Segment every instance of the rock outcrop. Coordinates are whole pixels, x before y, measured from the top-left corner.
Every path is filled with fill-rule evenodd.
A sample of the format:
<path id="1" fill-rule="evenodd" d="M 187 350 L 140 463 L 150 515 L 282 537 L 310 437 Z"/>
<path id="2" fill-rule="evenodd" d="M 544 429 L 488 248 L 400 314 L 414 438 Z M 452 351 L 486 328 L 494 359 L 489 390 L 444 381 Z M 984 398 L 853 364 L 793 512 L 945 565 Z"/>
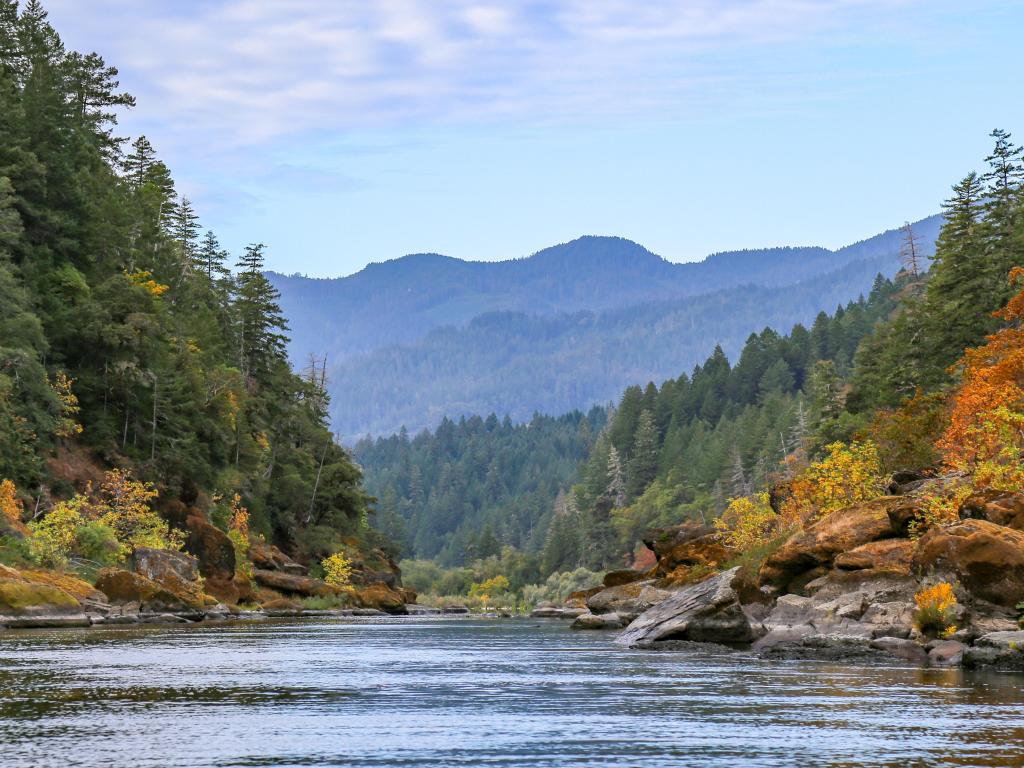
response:
<path id="1" fill-rule="evenodd" d="M 740 606 L 737 591 L 732 587 L 740 568 L 733 568 L 671 594 L 633 620 L 616 639 L 617 643 L 633 647 L 650 647 L 656 643 L 669 640 L 683 640 L 724 644 L 745 644 L 754 639 L 754 632 L 746 615 Z"/>
<path id="2" fill-rule="evenodd" d="M 965 500 L 959 511 L 960 519 L 977 519 L 1024 532 L 1024 494 L 990 490 L 972 495 Z"/>
<path id="3" fill-rule="evenodd" d="M 614 613 L 627 621 L 631 621 L 645 611 L 673 594 L 657 587 L 654 580 L 643 580 L 601 590 L 587 599 L 586 605 L 590 612 L 597 615 Z"/>
<path id="4" fill-rule="evenodd" d="M 713 527 L 691 521 L 675 526 L 648 531 L 643 538 L 643 544 L 656 555 L 657 564 L 649 576 L 663 581 L 660 587 L 689 582 L 692 569 L 699 567 L 707 569 L 718 567 L 735 554 L 726 547 Z"/>
<path id="5" fill-rule="evenodd" d="M 36 579 L 15 569 L 0 565 L 0 627 L 88 626 L 90 622 L 81 602 L 67 591 L 44 580 Z"/>
<path id="6" fill-rule="evenodd" d="M 171 580 L 168 584 L 151 579 L 144 575 L 123 569 L 109 568 L 99 571 L 95 587 L 105 595 L 110 603 L 117 605 L 131 604 L 137 606 L 142 613 L 174 613 L 179 612 L 200 613 L 205 609 L 207 602 L 195 587 L 183 589 L 179 582 Z"/>
<path id="7" fill-rule="evenodd" d="M 234 545 L 228 535 L 203 517 L 192 515 L 187 520 L 187 538 L 185 544 L 185 550 L 197 559 L 199 572 L 204 579 L 205 591 L 225 603 L 236 604 L 246 597 L 251 597 L 251 591 L 240 579 L 236 579 L 236 569 L 237 565 Z"/>
<path id="8" fill-rule="evenodd" d="M 996 605 L 1013 608 L 1024 599 L 1024 532 L 998 525 L 987 520 L 967 519 L 953 525 L 929 530 L 919 541 L 914 557 L 914 567 L 921 574 L 946 574 L 958 581 L 972 594 Z"/>
<path id="9" fill-rule="evenodd" d="M 759 584 L 783 592 L 801 575 L 818 568 L 830 568 L 837 556 L 869 543 L 895 536 L 889 517 L 890 510 L 904 503 L 900 497 L 884 497 L 873 501 L 833 512 L 806 529 L 795 534 L 766 560 L 760 571 L 758 579 Z"/>

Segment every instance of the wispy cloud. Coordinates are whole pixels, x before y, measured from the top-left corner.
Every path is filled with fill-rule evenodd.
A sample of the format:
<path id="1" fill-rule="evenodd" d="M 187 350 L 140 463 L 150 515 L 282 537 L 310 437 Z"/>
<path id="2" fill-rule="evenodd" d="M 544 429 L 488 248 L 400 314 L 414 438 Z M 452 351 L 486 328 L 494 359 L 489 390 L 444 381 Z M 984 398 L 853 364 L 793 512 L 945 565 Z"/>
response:
<path id="1" fill-rule="evenodd" d="M 850 35 L 860 24 L 884 22 L 886 11 L 913 0 L 655 0 L 523 0 L 499 2 L 460 0 L 226 0 L 219 2 L 168 0 L 49 0 L 48 6 L 61 29 L 65 20 L 126 73 L 126 81 L 161 120 L 170 115 L 209 146 L 263 143 L 283 135 L 426 122 L 575 119 L 649 111 L 709 99 L 709 92 L 753 93 L 766 68 L 732 68 L 729 62 L 762 47 L 804 43 L 813 37 Z"/>

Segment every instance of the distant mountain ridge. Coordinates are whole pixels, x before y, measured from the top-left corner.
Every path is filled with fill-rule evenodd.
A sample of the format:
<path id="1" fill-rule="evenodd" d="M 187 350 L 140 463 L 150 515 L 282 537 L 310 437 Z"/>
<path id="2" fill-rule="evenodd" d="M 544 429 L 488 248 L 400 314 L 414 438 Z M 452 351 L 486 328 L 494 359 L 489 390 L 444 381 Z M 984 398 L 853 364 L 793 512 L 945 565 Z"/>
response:
<path id="1" fill-rule="evenodd" d="M 416 341 L 435 328 L 447 325 L 461 326 L 480 314 L 495 311 L 517 311 L 540 315 L 607 310 L 645 302 L 694 296 L 744 284 L 782 286 L 827 273 L 855 260 L 899 253 L 900 232 L 894 229 L 834 252 L 820 247 L 786 247 L 716 253 L 699 262 L 673 263 L 632 241 L 617 237 L 586 236 L 541 250 L 528 257 L 495 262 L 466 261 L 438 254 L 414 254 L 370 265 L 355 274 L 340 278 L 321 279 L 268 273 L 281 295 L 281 304 L 291 327 L 290 355 L 297 364 L 303 364 L 310 353 L 329 356 L 334 362 L 391 345 Z M 933 216 L 914 224 L 915 231 L 929 247 L 937 237 L 941 216 Z"/>
<path id="2" fill-rule="evenodd" d="M 557 414 L 609 400 L 629 384 L 676 375 L 706 357 L 719 342 L 728 353 L 738 350 L 750 332 L 769 326 L 784 331 L 869 290 L 875 274 L 893 275 L 899 267 L 900 231 L 892 230 L 834 251 L 818 247 L 758 249 L 713 254 L 703 261 L 677 265 L 624 238 L 586 236 L 509 262 L 471 262 L 435 254 L 417 254 L 369 266 L 346 278 L 318 279 L 271 274 L 292 329 L 291 356 L 299 365 L 312 353 L 329 357 L 333 423 L 347 441 L 366 433 L 387 434 L 404 425 L 413 431 L 436 424 L 442 416 L 495 413 L 525 420 L 534 412 Z M 932 254 L 942 217 L 934 216 L 913 224 L 926 256 Z"/>

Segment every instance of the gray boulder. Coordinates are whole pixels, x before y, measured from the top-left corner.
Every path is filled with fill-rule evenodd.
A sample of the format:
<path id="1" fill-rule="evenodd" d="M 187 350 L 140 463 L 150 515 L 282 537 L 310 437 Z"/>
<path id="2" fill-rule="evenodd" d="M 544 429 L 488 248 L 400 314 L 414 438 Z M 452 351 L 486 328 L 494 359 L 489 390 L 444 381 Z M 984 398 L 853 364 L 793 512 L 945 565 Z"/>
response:
<path id="1" fill-rule="evenodd" d="M 991 667 L 1008 670 L 1024 670 L 1024 630 L 993 632 L 982 636 L 977 639 L 974 646 L 965 650 L 963 657 L 963 665 L 969 667 Z"/>
<path id="2" fill-rule="evenodd" d="M 655 605 L 659 604 L 675 593 L 654 587 L 654 580 L 644 580 L 620 585 L 604 589 L 589 597 L 586 602 L 591 613 L 596 614 L 616 613 L 630 621 Z"/>
<path id="3" fill-rule="evenodd" d="M 615 639 L 617 643 L 633 647 L 647 647 L 659 641 L 670 640 L 685 640 L 726 644 L 748 644 L 756 636 L 740 605 L 737 593 L 732 585 L 740 568 L 734 568 L 670 594 L 638 617 Z"/>

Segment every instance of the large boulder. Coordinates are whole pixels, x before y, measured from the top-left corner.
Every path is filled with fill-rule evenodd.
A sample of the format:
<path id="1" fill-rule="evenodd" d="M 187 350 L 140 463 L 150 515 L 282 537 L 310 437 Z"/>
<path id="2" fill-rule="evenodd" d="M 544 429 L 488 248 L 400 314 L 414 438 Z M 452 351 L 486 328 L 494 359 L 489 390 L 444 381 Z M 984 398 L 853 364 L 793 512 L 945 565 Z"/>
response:
<path id="1" fill-rule="evenodd" d="M 615 613 L 621 617 L 634 618 L 671 595 L 672 593 L 655 587 L 652 580 L 641 581 L 604 589 L 589 597 L 586 601 L 586 605 L 590 612 L 596 614 L 604 614 Z"/>
<path id="2" fill-rule="evenodd" d="M 203 611 L 207 602 L 197 589 L 178 589 L 179 584 L 172 581 L 168 584 L 159 583 L 141 574 L 117 568 L 105 568 L 99 572 L 95 585 L 113 604 L 136 604 L 141 611 L 154 613 Z"/>
<path id="3" fill-rule="evenodd" d="M 964 519 L 976 519 L 985 520 L 994 524 L 1014 529 L 1020 531 L 1024 531 L 1024 494 L 990 490 L 986 490 L 972 495 L 963 502 L 959 511 L 959 518 Z"/>
<path id="4" fill-rule="evenodd" d="M 908 638 L 913 632 L 914 595 L 918 584 L 914 578 L 901 574 L 871 569 L 853 571 L 835 571 L 807 585 L 808 595 L 787 594 L 779 597 L 771 611 L 763 620 L 765 635 L 756 642 L 754 649 L 760 652 L 769 650 L 791 656 L 829 656 L 837 647 L 835 642 L 821 640 L 822 637 L 845 638 L 838 642 L 841 647 L 854 641 L 849 638 L 859 638 L 865 641 L 885 637 Z"/>
<path id="5" fill-rule="evenodd" d="M 204 605 L 208 602 L 218 602 L 214 599 L 209 598 L 204 591 L 204 584 L 200 579 L 199 564 L 196 558 L 181 552 L 140 547 L 133 550 L 130 560 L 130 566 L 136 573 L 157 584 L 175 596 L 186 605 Z"/>
<path id="6" fill-rule="evenodd" d="M 633 647 L 648 647 L 659 641 L 682 640 L 728 644 L 746 644 L 754 639 L 755 634 L 739 603 L 738 596 L 732 585 L 740 569 L 733 568 L 672 594 L 636 618 L 616 639 L 617 643 Z"/>
<path id="7" fill-rule="evenodd" d="M 235 583 L 236 569 L 236 558 L 234 546 L 227 534 L 199 515 L 190 515 L 186 520 L 187 538 L 185 544 L 185 550 L 196 558 L 199 572 L 204 579 L 206 592 L 229 604 L 236 604 L 241 596 L 239 588 Z"/>
<path id="8" fill-rule="evenodd" d="M 130 560 L 131 567 L 137 573 L 151 580 L 161 582 L 167 581 L 194 582 L 199 578 L 198 560 L 194 557 L 177 551 L 139 547 L 132 552 Z"/>
<path id="9" fill-rule="evenodd" d="M 641 571 L 630 569 L 608 571 L 604 576 L 602 582 L 603 587 L 607 588 L 619 586 L 643 580 L 647 578 L 647 574 Z M 594 593 L 601 590 L 597 588 Z"/>
<path id="10" fill-rule="evenodd" d="M 575 591 L 569 594 L 565 601 L 564 606 L 572 608 L 585 608 L 587 600 L 607 587 L 601 586 L 596 586 L 585 589 Z M 624 582 L 628 584 L 633 582 Z"/>
<path id="11" fill-rule="evenodd" d="M 15 569 L 0 565 L 0 626 L 19 627 L 76 626 L 88 626 L 90 622 L 79 600 L 64 590 L 52 584 L 31 580 Z"/>
<path id="12" fill-rule="evenodd" d="M 278 571 L 298 575 L 304 575 L 308 571 L 305 567 L 295 561 L 274 545 L 264 542 L 255 542 L 250 546 L 249 556 L 256 568 L 266 571 Z"/>
<path id="13" fill-rule="evenodd" d="M 618 629 L 622 627 L 622 622 L 617 614 L 599 614 L 586 613 L 576 617 L 569 629 L 578 630 L 597 630 Z"/>
<path id="14" fill-rule="evenodd" d="M 831 566 L 836 556 L 865 544 L 895 536 L 887 514 L 891 508 L 903 502 L 899 497 L 884 497 L 872 501 L 835 511 L 806 529 L 795 534 L 766 559 L 759 573 L 758 580 L 760 585 L 785 590 L 793 580 L 801 574 L 816 568 Z"/>
<path id="15" fill-rule="evenodd" d="M 867 543 L 836 556 L 834 560 L 834 567 L 841 570 L 873 570 L 904 574 L 909 574 L 912 566 L 913 556 L 916 549 L 916 542 L 909 539 L 884 539 Z"/>
<path id="16" fill-rule="evenodd" d="M 973 595 L 996 605 L 1011 608 L 1024 600 L 1024 532 L 998 525 L 986 520 L 967 519 L 953 525 L 929 530 L 919 541 L 914 557 L 914 568 L 921 574 L 949 574 L 957 580 Z"/>
<path id="17" fill-rule="evenodd" d="M 665 577 L 682 568 L 688 569 L 696 566 L 714 568 L 729 559 L 734 553 L 725 547 L 715 529 L 711 526 L 693 522 L 687 522 L 680 525 L 648 531 L 643 538 L 644 544 L 655 553 L 658 563 L 652 576 Z"/>
<path id="18" fill-rule="evenodd" d="M 355 587 L 351 592 L 352 600 L 357 607 L 373 609 L 391 614 L 403 615 L 408 613 L 404 596 L 402 592 L 382 582 L 378 582 L 368 585 Z"/>
<path id="19" fill-rule="evenodd" d="M 974 646 L 965 650 L 963 657 L 963 665 L 969 667 L 993 667 L 998 669 L 1024 671 L 1024 631 L 1001 631 L 986 634 L 977 639 Z"/>

